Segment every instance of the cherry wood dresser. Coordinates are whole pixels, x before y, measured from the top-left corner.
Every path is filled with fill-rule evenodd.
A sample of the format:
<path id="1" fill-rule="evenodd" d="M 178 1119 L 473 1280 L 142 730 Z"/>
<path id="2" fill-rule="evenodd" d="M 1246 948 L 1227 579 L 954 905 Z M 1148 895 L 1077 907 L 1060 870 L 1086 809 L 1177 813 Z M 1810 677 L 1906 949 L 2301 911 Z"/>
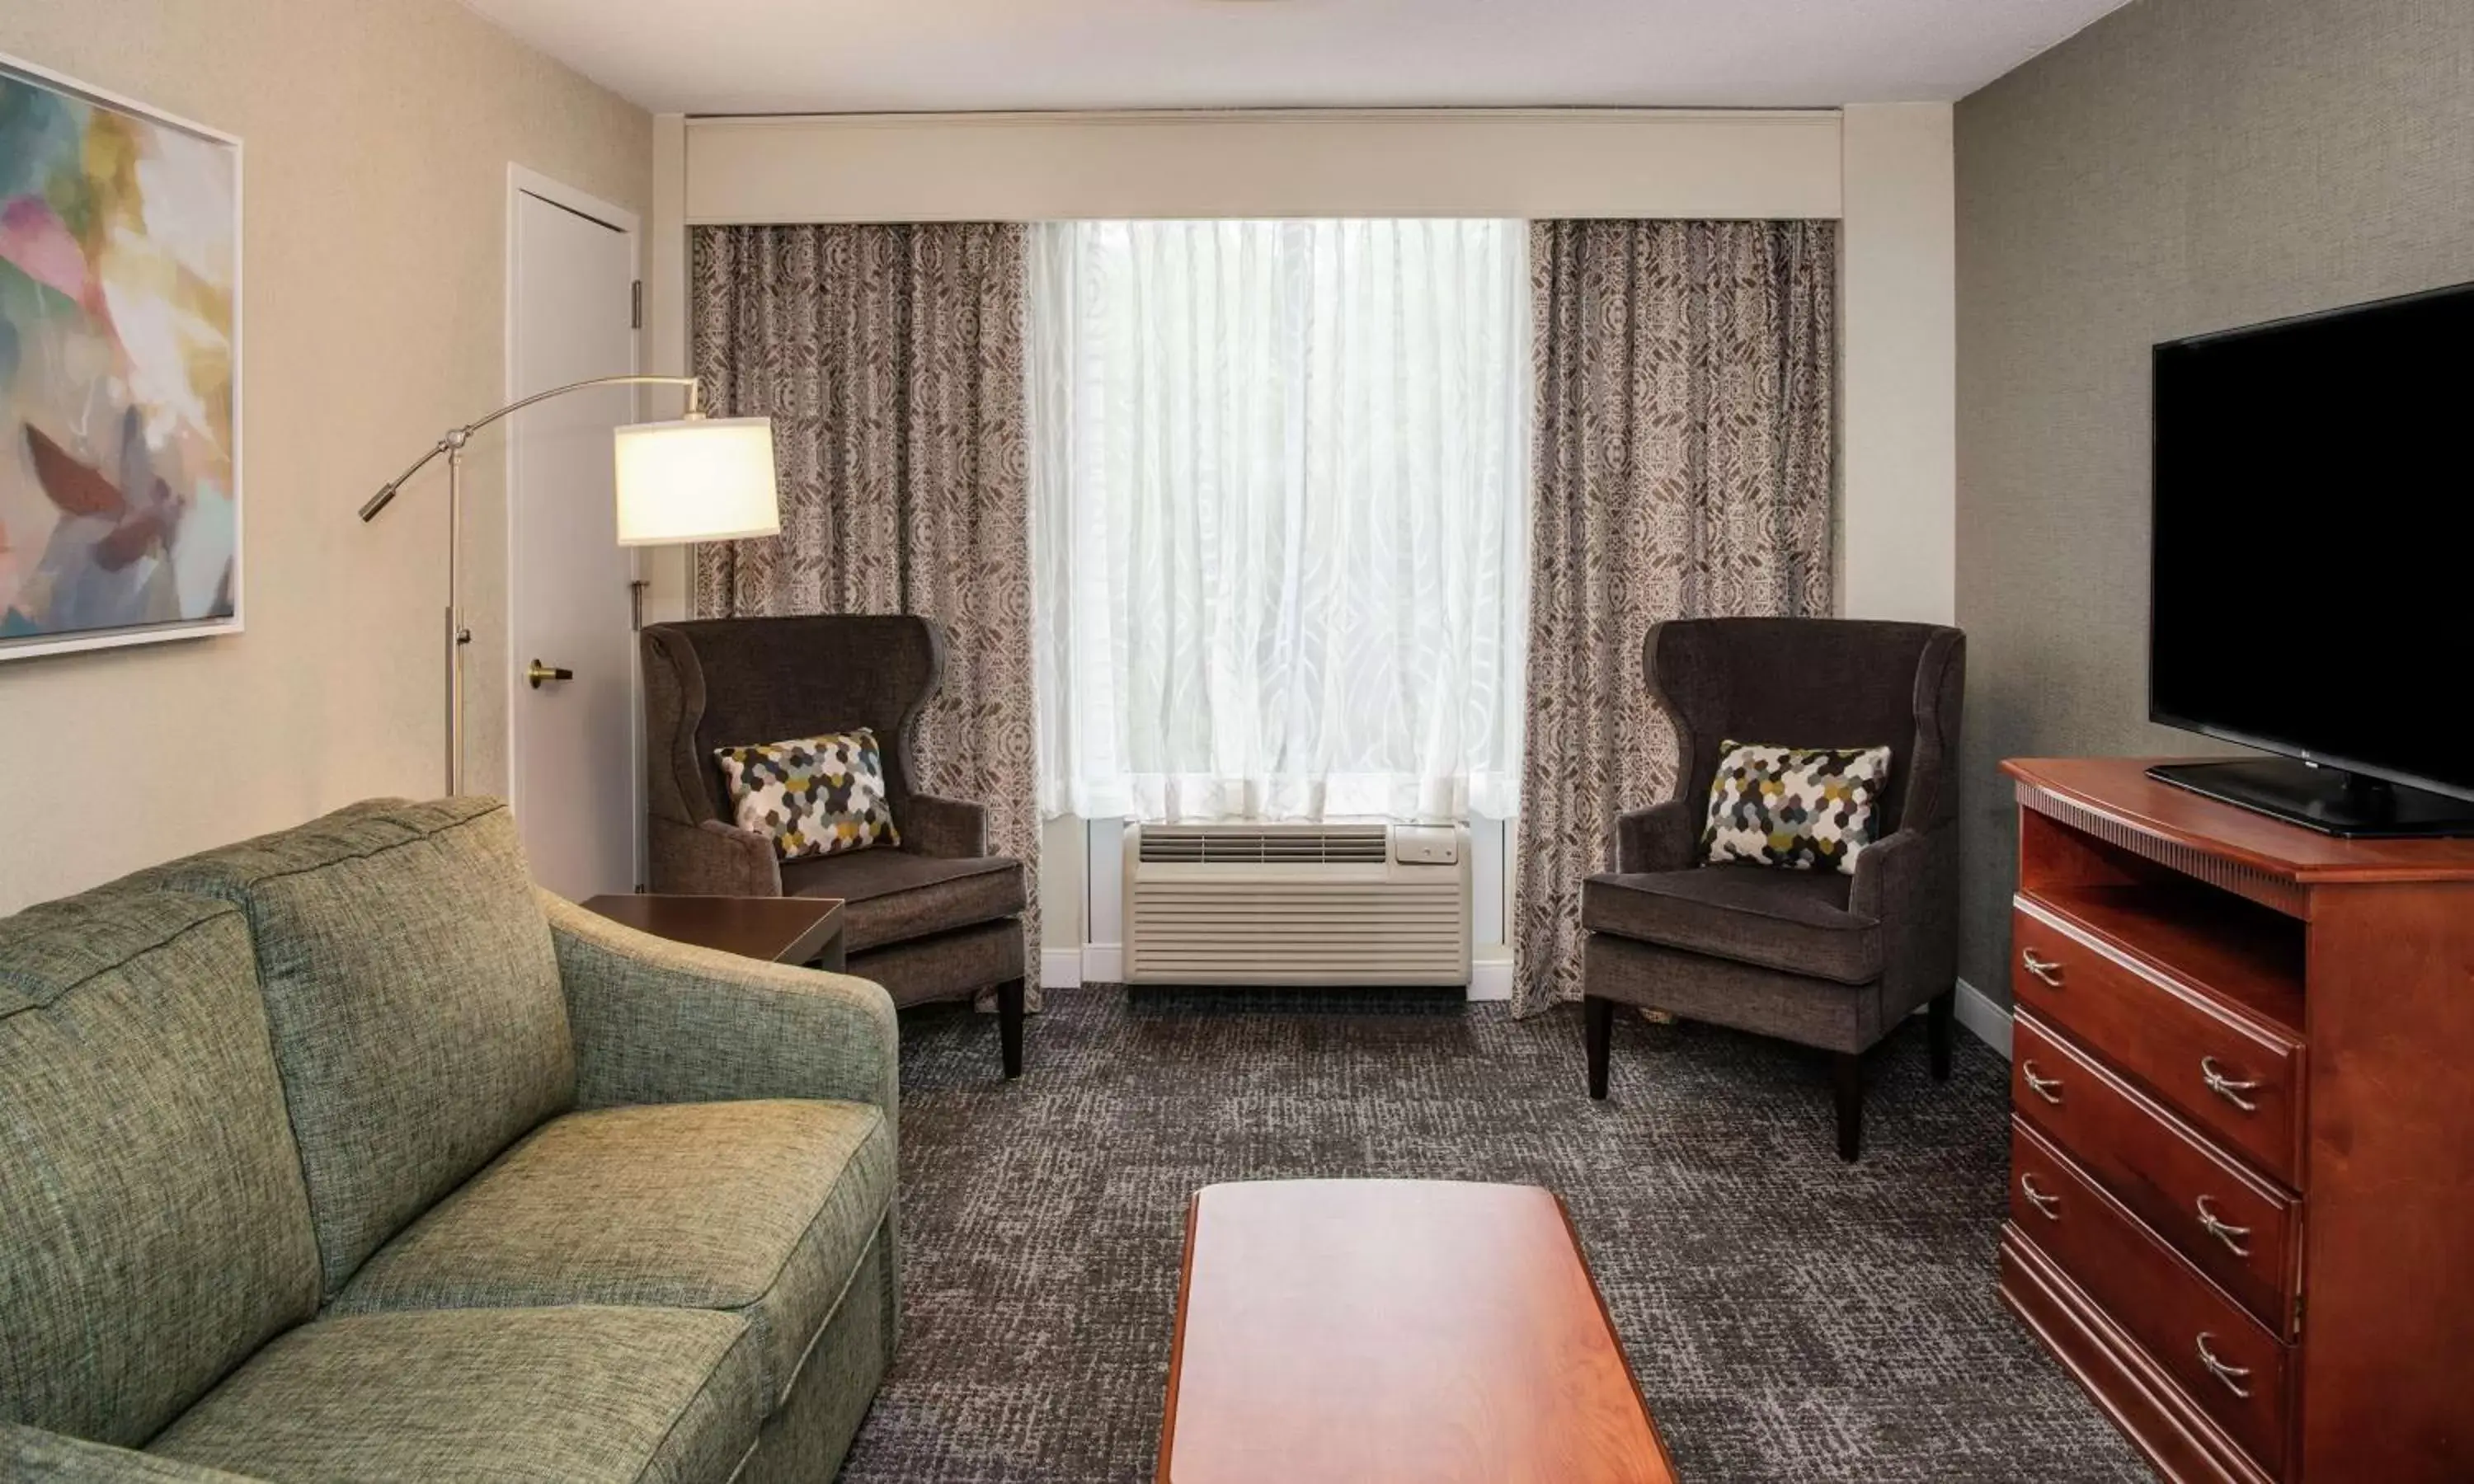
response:
<path id="1" fill-rule="evenodd" d="M 2177 1481 L 2474 1480 L 2474 841 L 2349 841 L 2322 835 L 2152 781 L 2142 758 L 2007 761 L 2020 806 L 2020 884 L 2012 913 L 2010 984 L 2015 1003 L 2009 1212 L 2000 1255 L 2001 1294 L 2166 1477 Z"/>

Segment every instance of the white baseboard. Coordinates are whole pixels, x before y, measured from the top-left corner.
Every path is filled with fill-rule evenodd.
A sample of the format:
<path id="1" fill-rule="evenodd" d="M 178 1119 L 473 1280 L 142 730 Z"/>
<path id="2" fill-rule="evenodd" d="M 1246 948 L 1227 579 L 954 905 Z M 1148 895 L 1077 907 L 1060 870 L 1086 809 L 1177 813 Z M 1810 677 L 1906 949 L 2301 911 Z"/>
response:
<path id="1" fill-rule="evenodd" d="M 1079 988 L 1083 982 L 1083 951 L 1076 948 L 1045 949 L 1041 953 L 1040 983 L 1045 988 Z"/>
<path id="2" fill-rule="evenodd" d="M 1513 997 L 1514 980 L 1514 962 L 1507 957 L 1499 959 L 1476 959 L 1472 965 L 1472 976 L 1467 998 L 1471 1001 L 1508 1001 Z"/>
<path id="3" fill-rule="evenodd" d="M 1080 984 L 1117 984 L 1123 982 L 1124 952 L 1122 944 L 1088 944 L 1083 946 L 1080 955 Z"/>
<path id="4" fill-rule="evenodd" d="M 2007 1060 L 2012 1055 L 2012 1021 L 2010 1013 L 1985 994 L 1962 979 L 1956 982 L 1955 1017 L 1958 1023 Z"/>

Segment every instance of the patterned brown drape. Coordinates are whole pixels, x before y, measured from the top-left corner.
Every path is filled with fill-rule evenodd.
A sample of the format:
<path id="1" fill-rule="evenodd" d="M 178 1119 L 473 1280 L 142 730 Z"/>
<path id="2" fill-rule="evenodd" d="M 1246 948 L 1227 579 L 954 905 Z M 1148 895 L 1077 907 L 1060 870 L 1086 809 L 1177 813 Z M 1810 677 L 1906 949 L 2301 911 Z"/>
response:
<path id="1" fill-rule="evenodd" d="M 1580 996 L 1580 887 L 1589 874 L 1611 869 L 1614 817 L 1667 797 L 1676 769 L 1673 733 L 1647 695 L 1640 670 L 1641 644 L 1652 623 L 1684 616 L 1828 614 L 1831 606 L 1836 227 L 1831 222 L 1566 221 L 1533 223 L 1531 239 L 1537 403 L 1527 720 L 1516 929 L 1516 1014 Z"/>
<path id="2" fill-rule="evenodd" d="M 993 850 L 1026 862 L 1033 984 L 1038 961 L 1035 709 L 1030 638 L 1029 491 L 1025 378 L 1026 232 L 1019 224 L 935 224 L 698 227 L 692 237 L 692 360 L 714 415 L 774 418 L 784 529 L 779 539 L 700 546 L 693 584 L 699 616 L 902 612 L 935 618 L 948 639 L 943 686 L 917 733 L 925 790 L 985 804 Z"/>

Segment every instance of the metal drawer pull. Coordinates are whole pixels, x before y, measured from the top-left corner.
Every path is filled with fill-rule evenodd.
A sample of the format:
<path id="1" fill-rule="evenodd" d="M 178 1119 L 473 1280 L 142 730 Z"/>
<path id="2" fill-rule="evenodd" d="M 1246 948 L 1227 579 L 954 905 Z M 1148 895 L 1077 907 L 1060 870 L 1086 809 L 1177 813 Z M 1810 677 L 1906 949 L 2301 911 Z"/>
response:
<path id="1" fill-rule="evenodd" d="M 2251 1391 L 2241 1383 L 2252 1374 L 2249 1368 L 2229 1365 L 2219 1359 L 2211 1349 L 2209 1342 L 2212 1336 L 2202 1331 L 2196 1338 L 2196 1351 L 2204 1366 L 2237 1397 L 2247 1400 L 2251 1396 Z"/>
<path id="2" fill-rule="evenodd" d="M 2247 1257 L 2251 1251 L 2242 1243 L 2251 1234 L 2251 1228 L 2227 1224 L 2219 1218 L 2213 1208 L 2210 1196 L 2202 1194 L 2196 1200 L 2196 1212 L 2198 1221 L 2206 1232 L 2220 1241 L 2236 1256 Z"/>
<path id="3" fill-rule="evenodd" d="M 2060 1105 L 2063 1100 L 2056 1090 L 2062 1087 L 2062 1079 L 2039 1076 L 2034 1062 L 2030 1059 L 2023 1062 L 2022 1072 L 2030 1090 L 2050 1104 Z"/>
<path id="4" fill-rule="evenodd" d="M 2059 1221 L 2056 1209 L 2060 1203 L 2059 1197 L 2040 1190 L 2029 1173 L 2021 1173 L 2020 1185 L 2023 1191 L 2039 1211 L 2049 1220 Z"/>
<path id="5" fill-rule="evenodd" d="M 2244 1113 L 2257 1112 L 2259 1104 L 2240 1095 L 2257 1089 L 2263 1084 L 2256 1080 L 2238 1080 L 2227 1077 L 2213 1057 L 2203 1057 L 2200 1065 L 2204 1082 L 2208 1089 Z"/>
<path id="6" fill-rule="evenodd" d="M 2063 983 L 2062 974 L 2063 967 L 2060 963 L 2040 958 L 2032 948 L 2023 948 L 2021 956 L 2023 965 L 2029 974 L 2050 987 L 2060 989 Z"/>

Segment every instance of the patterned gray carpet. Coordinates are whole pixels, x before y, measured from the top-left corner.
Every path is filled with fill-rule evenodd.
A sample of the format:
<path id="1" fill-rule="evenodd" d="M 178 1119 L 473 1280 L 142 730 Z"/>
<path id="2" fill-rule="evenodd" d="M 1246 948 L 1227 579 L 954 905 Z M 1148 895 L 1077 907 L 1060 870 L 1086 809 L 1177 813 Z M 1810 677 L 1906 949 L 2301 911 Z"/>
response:
<path id="1" fill-rule="evenodd" d="M 1657 1421 L 1686 1481 L 2110 1481 L 2147 1477 L 2124 1442 L 1997 1303 L 1993 1273 L 2006 1166 L 2006 1074 L 1999 1058 L 1962 1033 L 1953 1082 L 1928 1081 L 1920 1020 L 1877 1054 L 1862 1163 L 1846 1166 L 1833 1154 L 1826 1061 L 1808 1052 L 1710 1028 L 1617 1019 L 1610 1102 L 1587 1101 L 1575 1012 L 1515 1023 L 1499 1006 L 1411 994 L 1055 991 L 1030 1027 L 1027 1076 L 999 1082 L 993 1018 L 952 1011 L 905 1017 L 902 1129 L 905 1328 L 900 1356 L 844 1470 L 849 1483 L 1148 1480 L 1155 1462 L 1187 1194 L 1212 1181 L 1309 1176 L 1396 1176 L 1537 1183 L 1564 1197 Z"/>

